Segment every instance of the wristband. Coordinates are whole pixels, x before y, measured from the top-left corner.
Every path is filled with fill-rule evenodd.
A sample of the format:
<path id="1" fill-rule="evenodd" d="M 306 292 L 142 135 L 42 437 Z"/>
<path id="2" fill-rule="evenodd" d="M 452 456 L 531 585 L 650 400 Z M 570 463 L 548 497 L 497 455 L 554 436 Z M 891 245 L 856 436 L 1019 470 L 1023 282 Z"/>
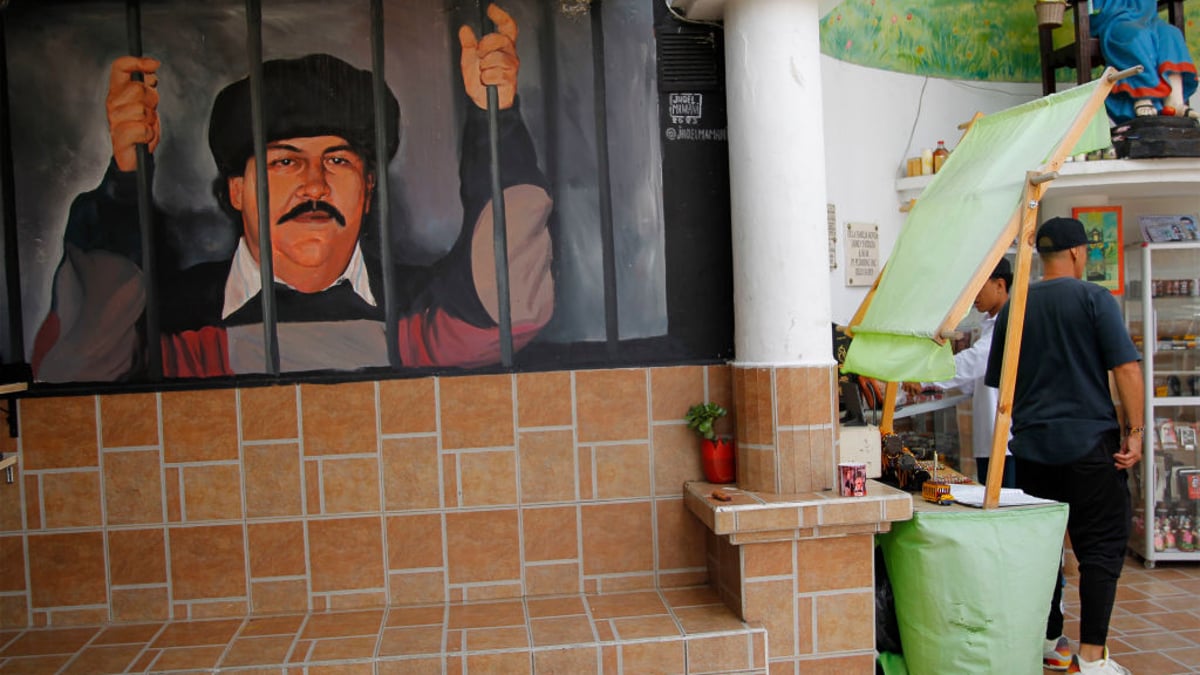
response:
<path id="1" fill-rule="evenodd" d="M 1132 427 L 1126 426 L 1126 436 L 1131 435 L 1136 433 L 1140 434 L 1144 433 L 1144 426 L 1136 426 Z"/>

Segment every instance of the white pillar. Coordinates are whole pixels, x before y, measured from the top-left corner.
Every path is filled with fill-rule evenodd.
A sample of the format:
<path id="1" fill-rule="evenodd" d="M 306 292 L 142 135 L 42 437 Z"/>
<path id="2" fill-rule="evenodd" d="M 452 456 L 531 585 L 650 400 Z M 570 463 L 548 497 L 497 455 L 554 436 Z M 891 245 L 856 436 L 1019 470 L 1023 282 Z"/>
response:
<path id="1" fill-rule="evenodd" d="M 819 0 L 727 0 L 724 9 L 726 76 L 732 219 L 736 362 L 740 366 L 832 365 L 832 350 L 821 79 L 820 75 Z"/>

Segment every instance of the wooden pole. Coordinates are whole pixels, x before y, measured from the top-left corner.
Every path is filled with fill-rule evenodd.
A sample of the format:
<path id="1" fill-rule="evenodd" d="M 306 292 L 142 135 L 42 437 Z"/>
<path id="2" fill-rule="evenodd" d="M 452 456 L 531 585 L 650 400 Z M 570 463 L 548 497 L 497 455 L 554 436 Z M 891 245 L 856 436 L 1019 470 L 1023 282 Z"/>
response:
<path id="1" fill-rule="evenodd" d="M 999 391 L 999 397 L 987 477 L 984 504 L 985 509 L 996 508 L 999 504 L 999 496 L 1005 463 L 1017 366 L 1021 343 L 1038 214 L 1037 205 L 1044 186 L 1031 180 L 1026 183 L 1026 198 L 1021 209 L 1021 224 L 1017 242 L 1016 265 L 1010 299 Z"/>
<path id="2" fill-rule="evenodd" d="M 1013 398 L 1024 320 L 1032 255 L 1034 251 L 1038 210 L 1041 198 L 1049 183 L 1057 174 L 1068 153 L 1073 149 L 1091 121 L 1101 108 L 1114 83 L 1125 75 L 1108 66 L 1102 75 L 1101 80 L 1040 172 L 1027 173 L 1026 196 L 1021 207 L 1021 226 L 1017 241 L 1017 261 L 1012 292 L 1009 301 L 1009 310 L 1000 382 L 999 397 L 983 509 L 992 509 L 998 507 L 1009 433 L 1011 427 Z"/>
<path id="3" fill-rule="evenodd" d="M 886 383 L 885 389 L 882 415 L 879 427 L 881 435 L 887 435 L 893 433 L 893 427 L 898 389 L 898 382 L 890 381 Z"/>
<path id="4" fill-rule="evenodd" d="M 861 323 L 873 299 L 875 293 L 886 270 L 886 262 L 881 268 L 868 292 L 853 316 L 845 330 L 846 334 L 852 337 L 854 327 Z"/>

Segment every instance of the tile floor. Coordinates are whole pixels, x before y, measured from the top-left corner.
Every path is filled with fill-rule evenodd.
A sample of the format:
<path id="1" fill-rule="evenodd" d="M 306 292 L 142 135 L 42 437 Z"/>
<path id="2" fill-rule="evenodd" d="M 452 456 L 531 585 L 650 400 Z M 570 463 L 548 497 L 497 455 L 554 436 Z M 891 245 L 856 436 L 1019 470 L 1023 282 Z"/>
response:
<path id="1" fill-rule="evenodd" d="M 373 673 L 367 654 L 383 658 L 377 673 L 467 672 L 475 668 L 497 672 L 529 672 L 540 663 L 553 670 L 556 665 L 577 672 L 570 663 L 551 664 L 546 659 L 581 659 L 599 670 L 619 657 L 623 672 L 644 672 L 643 668 L 685 673 L 685 663 L 713 672 L 763 672 L 758 668 L 711 670 L 719 664 L 696 661 L 703 655 L 720 659 L 735 651 L 738 661 L 761 652 L 762 633 L 746 632 L 741 623 L 717 606 L 714 594 L 704 588 L 594 596 L 539 598 L 465 606 L 412 607 L 337 613 L 92 627 L 0 631 L 0 675 L 153 672 L 213 672 L 302 673 Z M 1115 659 L 1138 675 L 1200 675 L 1200 563 L 1161 562 L 1147 570 L 1138 558 L 1128 555 L 1111 624 L 1109 647 Z M 1068 553 L 1067 635 L 1078 635 L 1077 572 Z M 686 637 L 701 631 L 715 643 L 686 645 Z M 618 651 L 613 641 L 616 636 L 630 642 Z M 514 671 L 506 659 L 516 659 L 521 667 Z M 532 667 L 528 655 L 531 646 L 536 655 Z"/>
<path id="2" fill-rule="evenodd" d="M 765 673 L 766 635 L 762 628 L 749 628 L 724 607 L 711 589 L 697 588 L 517 599 L 481 603 L 397 607 L 359 611 L 135 624 L 0 631 L 0 673 L 27 675 L 99 675 L 111 673 L 231 673 L 262 675 L 368 675 L 464 673 L 671 673 Z"/>
<path id="3" fill-rule="evenodd" d="M 1146 569 L 1140 558 L 1128 553 L 1118 588 L 1118 597 L 1111 621 L 1108 646 L 1114 659 L 1137 675 L 1200 675 L 1200 564 L 1193 562 L 1157 562 L 1153 569 Z M 1077 574 L 1072 561 L 1068 561 L 1066 594 L 1067 616 L 1066 635 L 1078 637 L 1078 611 Z"/>

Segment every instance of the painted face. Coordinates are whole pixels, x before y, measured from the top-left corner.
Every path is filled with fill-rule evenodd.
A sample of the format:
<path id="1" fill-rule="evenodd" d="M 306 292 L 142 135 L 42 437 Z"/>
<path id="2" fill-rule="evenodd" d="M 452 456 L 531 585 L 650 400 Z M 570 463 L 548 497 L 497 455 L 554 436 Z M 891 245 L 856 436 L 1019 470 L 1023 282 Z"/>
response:
<path id="1" fill-rule="evenodd" d="M 345 270 L 356 245 L 364 216 L 368 212 L 374 180 L 367 172 L 364 159 L 339 136 L 321 136 L 277 140 L 266 145 L 266 165 L 274 272 L 277 277 L 302 292 L 317 292 L 331 285 Z M 228 178 L 230 202 L 241 214 L 246 242 L 254 260 L 261 261 L 256 184 L 256 158 L 250 157 L 242 176 Z"/>

